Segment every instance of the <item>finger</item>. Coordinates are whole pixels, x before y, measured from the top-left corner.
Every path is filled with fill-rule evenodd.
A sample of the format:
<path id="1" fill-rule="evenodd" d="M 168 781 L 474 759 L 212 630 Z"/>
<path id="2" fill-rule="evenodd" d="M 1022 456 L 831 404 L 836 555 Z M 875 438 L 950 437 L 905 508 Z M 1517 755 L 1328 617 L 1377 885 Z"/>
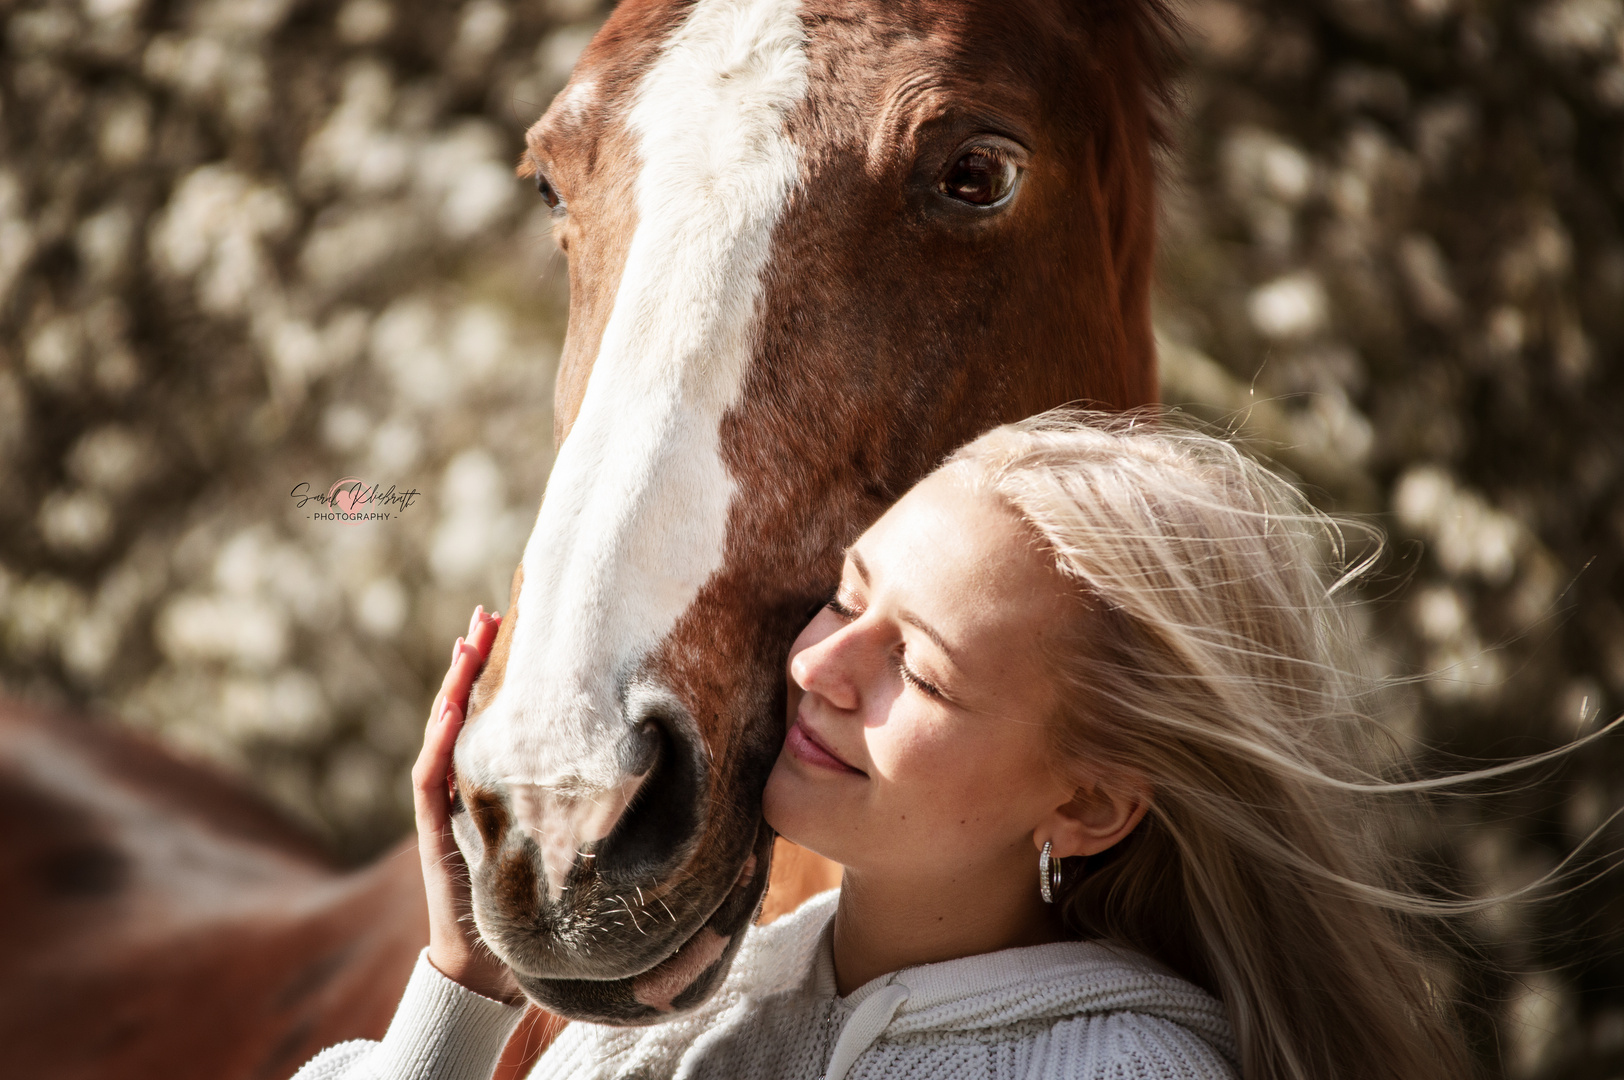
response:
<path id="1" fill-rule="evenodd" d="M 488 621 L 481 610 L 477 609 L 466 636 L 458 638 L 453 647 L 451 662 L 445 681 L 448 685 L 454 680 L 467 676 L 470 680 L 477 672 L 494 641 L 496 626 L 495 621 Z"/>
<path id="2" fill-rule="evenodd" d="M 471 631 L 468 639 L 470 643 L 474 645 L 482 658 L 488 656 L 499 628 L 499 617 L 492 615 L 482 615 L 478 623 Z"/>
<path id="3" fill-rule="evenodd" d="M 470 624 L 470 634 L 465 637 L 459 637 L 453 646 L 451 661 L 430 713 L 430 724 L 438 716 L 443 701 L 450 700 L 465 708 L 469 689 L 493 643 L 500 621 L 500 614 L 486 614 L 481 606 L 476 608 Z"/>
<path id="4" fill-rule="evenodd" d="M 454 701 L 441 701 L 435 717 L 426 730 L 424 743 L 413 769 L 414 783 L 421 787 L 429 786 L 436 775 L 442 776 L 451 758 L 457 735 L 461 728 L 462 710 Z"/>
<path id="5" fill-rule="evenodd" d="M 475 612 L 478 617 L 468 637 L 459 640 L 460 644 L 455 648 L 451 674 L 453 685 L 460 686 L 465 683 L 469 688 L 477 677 L 494 643 L 497 631 L 497 622 L 484 618 L 482 612 Z M 459 691 L 465 698 L 466 691 Z"/>
<path id="6" fill-rule="evenodd" d="M 413 770 L 414 801 L 420 832 L 426 827 L 438 834 L 449 820 L 449 798 L 444 779 L 450 764 L 457 733 L 461 726 L 462 710 L 453 702 L 446 702 L 442 707 L 438 718 L 426 732 L 424 744 Z"/>
<path id="7" fill-rule="evenodd" d="M 446 692 L 453 680 L 460 655 L 461 645 L 465 639 L 459 636 L 453 644 L 451 655 L 448 661 L 448 668 L 442 680 L 440 690 L 442 694 Z"/>
<path id="8" fill-rule="evenodd" d="M 423 808 L 422 796 L 428 777 L 433 775 L 435 764 L 441 753 L 440 745 L 444 723 L 444 704 L 438 706 L 425 730 L 423 744 L 413 765 L 411 774 L 414 797 L 414 806 L 420 813 Z"/>
<path id="9" fill-rule="evenodd" d="M 445 688 L 446 699 L 462 708 L 466 705 L 472 684 L 483 661 L 483 657 L 475 645 L 460 637 L 457 644 L 457 651 Z"/>

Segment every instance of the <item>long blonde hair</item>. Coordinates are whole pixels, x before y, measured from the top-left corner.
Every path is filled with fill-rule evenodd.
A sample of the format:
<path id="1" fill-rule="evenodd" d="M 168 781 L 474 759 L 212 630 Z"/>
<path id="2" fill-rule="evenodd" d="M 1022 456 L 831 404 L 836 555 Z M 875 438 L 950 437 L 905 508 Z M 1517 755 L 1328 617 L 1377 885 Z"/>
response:
<path id="1" fill-rule="evenodd" d="M 1083 776 L 1137 776 L 1153 791 L 1148 815 L 1125 841 L 1076 870 L 1058 901 L 1073 935 L 1110 939 L 1149 954 L 1223 999 L 1235 1029 L 1246 1080 L 1407 1080 L 1469 1076 L 1469 1057 L 1437 977 L 1435 942 L 1426 916 L 1459 910 L 1462 904 L 1425 898 L 1404 882 L 1382 823 L 1396 820 L 1390 799 L 1430 785 L 1380 776 L 1380 730 L 1355 663 L 1358 641 L 1342 594 L 1360 568 L 1347 569 L 1347 528 L 1313 508 L 1295 487 L 1226 442 L 1146 413 L 1118 416 L 1063 410 L 997 429 L 961 449 L 946 465 L 1003 501 L 1028 524 L 1061 573 L 1078 585 L 1079 618 L 1052 657 L 1065 700 L 1053 732 L 1053 753 Z"/>

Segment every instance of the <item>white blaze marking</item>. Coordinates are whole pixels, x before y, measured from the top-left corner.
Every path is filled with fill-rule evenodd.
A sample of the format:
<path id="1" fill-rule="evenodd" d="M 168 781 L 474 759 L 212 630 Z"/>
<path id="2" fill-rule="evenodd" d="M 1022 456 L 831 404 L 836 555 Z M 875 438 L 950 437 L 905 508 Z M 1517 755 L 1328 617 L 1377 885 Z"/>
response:
<path id="1" fill-rule="evenodd" d="M 508 668 L 499 694 L 458 740 L 457 767 L 470 780 L 540 785 L 569 800 L 592 800 L 623 780 L 612 750 L 627 730 L 618 697 L 623 681 L 670 631 L 723 560 L 726 522 L 734 487 L 720 455 L 720 419 L 738 399 L 755 342 L 756 314 L 772 233 L 798 176 L 797 154 L 783 130 L 785 116 L 806 94 L 805 35 L 794 0 L 701 0 L 642 79 L 627 123 L 638 140 L 637 223 L 615 302 L 578 416 L 557 458 L 523 561 L 524 577 Z"/>
<path id="2" fill-rule="evenodd" d="M 598 96 L 598 87 L 595 79 L 584 79 L 580 81 L 572 81 L 557 94 L 547 111 L 558 113 L 560 118 L 568 122 L 577 122 L 582 119 L 589 108 L 596 103 Z"/>

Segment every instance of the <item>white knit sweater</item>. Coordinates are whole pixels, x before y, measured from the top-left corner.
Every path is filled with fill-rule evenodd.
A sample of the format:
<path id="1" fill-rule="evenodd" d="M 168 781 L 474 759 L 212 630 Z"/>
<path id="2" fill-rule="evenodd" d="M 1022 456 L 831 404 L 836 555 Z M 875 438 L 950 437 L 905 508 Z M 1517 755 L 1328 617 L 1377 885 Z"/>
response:
<path id="1" fill-rule="evenodd" d="M 1138 953 L 1096 943 L 1068 942 L 997 952 L 911 968 L 874 980 L 842 999 L 835 988 L 831 941 L 836 894 L 831 891 L 768 927 L 752 928 L 720 990 L 698 1011 L 643 1029 L 572 1023 L 536 1065 L 531 1080 L 655 1080 L 712 1077 L 722 1080 L 1168 1080 L 1235 1080 L 1237 1051 L 1220 1002 Z M 421 959 L 383 1043 L 353 1042 L 330 1048 L 306 1065 L 294 1080 L 487 1080 L 523 1009 L 502 1005 L 457 987 Z"/>

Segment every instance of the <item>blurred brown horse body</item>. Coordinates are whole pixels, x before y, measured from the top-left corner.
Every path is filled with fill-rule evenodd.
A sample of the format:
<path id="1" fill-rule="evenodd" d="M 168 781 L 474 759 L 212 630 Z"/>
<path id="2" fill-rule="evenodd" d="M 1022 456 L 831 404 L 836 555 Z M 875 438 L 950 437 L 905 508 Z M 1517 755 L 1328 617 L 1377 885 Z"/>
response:
<path id="1" fill-rule="evenodd" d="M 555 409 L 567 442 L 469 724 L 482 755 L 458 755 L 487 839 L 466 835 L 476 861 L 529 861 L 532 889 L 484 900 L 514 954 L 538 957 L 526 990 L 577 1015 L 639 1021 L 685 1001 L 649 1003 L 636 979 L 662 964 L 685 964 L 689 1005 L 720 979 L 728 957 L 693 956 L 696 941 L 736 941 L 763 885 L 759 789 L 781 736 L 782 656 L 795 630 L 832 585 L 842 547 L 954 445 L 994 424 L 1077 399 L 1123 408 L 1151 401 L 1156 386 L 1148 297 L 1154 230 L 1153 117 L 1161 29 L 1155 0 L 1094 5 L 1051 0 L 625 0 L 587 51 L 573 81 L 533 132 L 523 168 L 555 207 L 571 266 L 571 312 Z M 224 780 L 106 727 L 0 706 L 0 1045 L 10 1075 L 280 1080 L 324 1045 L 382 1033 L 426 932 L 416 859 L 403 850 L 360 872 L 340 873 L 272 812 Z M 685 923 L 647 955 L 616 955 L 617 971 L 589 972 L 555 943 L 523 931 L 536 907 L 587 881 L 583 866 L 548 862 L 526 837 L 527 833 L 606 845 L 629 869 L 695 885 L 668 894 Z M 526 776 L 506 776 L 512 747 L 566 745 L 537 737 L 559 720 L 520 692 L 567 684 L 641 719 L 619 759 L 563 767 L 623 765 L 645 791 L 621 828 L 580 817 L 539 762 Z M 645 559 L 611 566 L 631 584 L 594 599 L 547 554 L 575 549 L 592 569 L 592 534 Z M 781 912 L 831 879 L 829 867 L 801 855 L 778 861 L 764 912 Z M 550 639 L 615 607 L 623 650 L 599 656 Z M 524 1069 L 549 1033 L 544 1022 L 523 1030 L 510 1050 L 509 1072 Z M 671 625 L 659 636 L 637 596 L 651 569 Z M 676 431 L 691 447 L 649 446 L 646 471 L 620 450 Z M 691 505 L 668 463 L 702 470 L 701 505 Z M 759 176 L 731 185 L 727 140 Z M 772 198 L 745 214 L 716 201 L 759 197 Z M 626 698 L 625 671 L 655 680 Z"/>
<path id="2" fill-rule="evenodd" d="M 0 706 L 0 1073 L 30 1080 L 282 1080 L 322 1048 L 348 1039 L 381 1037 L 428 930 L 415 845 L 407 844 L 361 872 L 335 870 L 314 842 L 231 778 L 176 759 L 143 738 L 110 726 L 10 702 Z M 801 899 L 839 882 L 826 863 L 794 848 L 778 864 L 764 920 L 793 909 Z M 557 1021 L 536 1010 L 513 1039 L 500 1076 L 520 1076 L 556 1032 Z"/>
<path id="3" fill-rule="evenodd" d="M 400 851 L 359 873 L 344 875 L 331 867 L 314 844 L 232 780 L 173 758 L 140 738 L 108 726 L 6 703 L 0 706 L 0 1049 L 5 1075 L 23 1078 L 285 1078 L 324 1044 L 382 1032 L 427 931 L 420 873 L 413 849 Z"/>

